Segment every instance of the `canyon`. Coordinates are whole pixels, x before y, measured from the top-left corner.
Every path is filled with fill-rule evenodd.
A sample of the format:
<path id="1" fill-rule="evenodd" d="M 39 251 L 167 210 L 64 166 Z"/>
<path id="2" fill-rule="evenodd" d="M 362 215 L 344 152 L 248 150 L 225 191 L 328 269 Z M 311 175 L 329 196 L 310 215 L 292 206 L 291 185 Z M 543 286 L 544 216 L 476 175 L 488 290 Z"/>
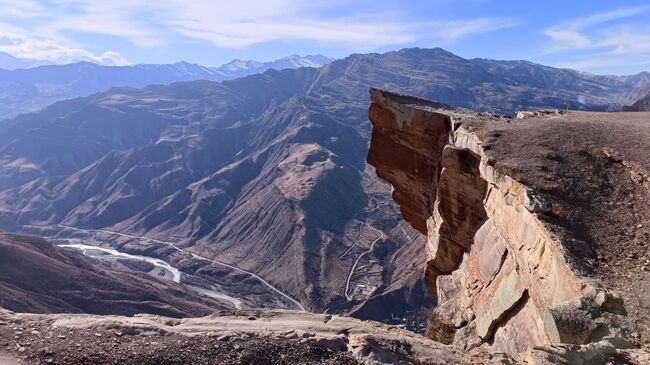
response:
<path id="1" fill-rule="evenodd" d="M 318 68 L 276 70 L 224 82 L 195 81 L 108 90 L 85 97 L 61 101 L 32 113 L 0 120 L 0 228 L 21 234 L 1 234 L 0 239 L 11 270 L 0 276 L 3 304 L 0 320 L 0 361 L 145 363 L 150 361 L 209 363 L 213 357 L 233 363 L 288 356 L 296 363 L 457 363 L 540 364 L 620 361 L 641 364 L 648 358 L 648 228 L 648 113 L 606 112 L 632 105 L 649 87 L 647 72 L 629 76 L 599 76 L 525 62 L 462 58 L 441 49 L 406 49 L 382 54 L 353 55 Z M 427 339 L 403 329 L 364 320 L 378 320 L 422 333 L 428 316 Z M 85 352 L 69 350 L 88 337 L 93 344 Z M 129 355 L 122 358 L 108 349 L 106 339 Z M 36 276 L 57 279 L 51 287 L 31 276 L 37 266 Z M 121 312 L 110 312 L 116 303 L 125 303 Z M 371 86 L 371 106 L 368 112 L 367 91 Z"/>
<path id="2" fill-rule="evenodd" d="M 648 162 L 644 154 L 650 131 L 649 113 L 607 113 L 552 110 L 521 111 L 514 116 L 478 112 L 371 88 L 370 120 L 373 126 L 368 162 L 376 168 L 377 175 L 392 185 L 392 195 L 406 221 L 425 236 L 425 280 L 437 304 L 431 316 L 426 338 L 393 326 L 336 315 L 274 310 L 221 310 L 206 317 L 173 319 L 158 315 L 96 316 L 81 314 L 21 314 L 0 310 L 0 338 L 15 338 L 0 349 L 0 359 L 8 363 L 107 363 L 140 364 L 213 363 L 217 360 L 237 364 L 288 361 L 293 364 L 627 364 L 643 365 L 650 359 L 649 334 L 647 231 L 649 187 Z M 90 345 L 83 351 L 70 350 L 82 339 Z"/>
<path id="3" fill-rule="evenodd" d="M 650 342 L 648 297 L 650 278 L 647 242 L 650 213 L 647 202 L 650 197 L 650 163 L 646 153 L 650 139 L 650 113 L 601 113 L 558 110 L 521 111 L 514 117 L 472 111 L 371 88 L 372 103 L 369 114 L 373 129 L 368 162 L 376 168 L 378 176 L 393 185 L 392 194 L 406 220 L 426 237 L 426 282 L 438 303 L 430 319 L 428 334 L 435 340 L 469 349 L 486 346 L 500 352 L 521 353 L 527 349 L 564 344 L 629 348 L 636 346 L 647 349 Z"/>
<path id="4" fill-rule="evenodd" d="M 358 54 L 315 68 L 276 70 L 224 82 L 190 81 L 140 88 L 117 88 L 81 98 L 62 101 L 32 113 L 0 121 L 0 225 L 3 229 L 59 238 L 102 239 L 103 245 L 131 255 L 149 253 L 162 260 L 176 260 L 177 253 L 154 240 L 170 242 L 191 253 L 254 273 L 311 311 L 350 312 L 359 318 L 383 320 L 428 310 L 433 302 L 424 286 L 423 270 L 424 238 L 403 221 L 398 207 L 391 201 L 390 186 L 377 179 L 373 168 L 364 162 L 371 131 L 367 116 L 367 88 L 377 86 L 474 109 L 512 114 L 520 108 L 563 107 L 568 99 L 578 109 L 606 110 L 629 103 L 629 94 L 644 86 L 645 73 L 627 77 L 599 76 L 518 61 L 464 59 L 442 49 L 408 49 L 380 54 Z M 289 275 L 285 267 L 296 268 Z"/>

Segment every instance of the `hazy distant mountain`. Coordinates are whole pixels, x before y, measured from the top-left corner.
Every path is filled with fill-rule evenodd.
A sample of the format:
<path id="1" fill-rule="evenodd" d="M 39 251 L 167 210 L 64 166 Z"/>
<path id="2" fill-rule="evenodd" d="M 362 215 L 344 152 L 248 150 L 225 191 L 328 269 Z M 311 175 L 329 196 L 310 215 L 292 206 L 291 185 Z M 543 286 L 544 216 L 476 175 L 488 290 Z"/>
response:
<path id="1" fill-rule="evenodd" d="M 85 96 L 114 87 L 141 87 L 153 84 L 167 84 L 180 81 L 200 80 L 221 81 L 261 72 L 271 69 L 279 69 L 305 67 L 318 67 L 331 60 L 323 56 L 310 56 L 302 57 L 296 55 L 272 62 L 235 61 L 219 68 L 209 68 L 185 62 L 180 62 L 173 64 L 145 64 L 119 67 L 113 66 L 104 66 L 88 62 L 81 62 L 65 65 L 51 65 L 27 69 L 7 70 L 0 70 L 0 119 L 7 118 L 20 114 L 37 110 L 54 102 L 81 96 Z M 0 54 L 0 62 L 2 62 L 2 54 Z"/>
<path id="2" fill-rule="evenodd" d="M 380 317 L 418 306 L 426 296 L 421 284 L 423 244 L 409 228 L 390 198 L 390 187 L 380 182 L 365 161 L 370 130 L 367 119 L 368 87 L 373 86 L 411 94 L 462 107 L 510 113 L 521 108 L 563 107 L 568 100 L 575 109 L 607 110 L 634 87 L 626 77 L 598 76 L 519 61 L 464 59 L 441 49 L 407 49 L 383 54 L 354 55 L 321 67 L 274 71 L 223 82 L 193 81 L 139 89 L 123 88 L 57 103 L 38 112 L 0 122 L 0 223 L 5 226 L 64 224 L 84 228 L 104 227 L 133 234 L 179 240 L 181 245 L 258 274 L 313 310 L 350 308 L 366 297 L 360 293 L 349 303 L 346 297 L 356 285 L 378 286 L 370 305 L 358 308 L 366 318 Z M 360 255 L 358 269 L 348 274 Z M 192 72 L 203 73 L 205 69 L 197 67 Z"/>
<path id="3" fill-rule="evenodd" d="M 312 55 L 302 56 L 295 54 L 284 58 L 268 62 L 234 60 L 220 67 L 212 68 L 217 74 L 222 75 L 224 79 L 232 79 L 264 72 L 270 69 L 280 70 L 304 67 L 320 67 L 335 60 L 322 55 Z"/>
<path id="4" fill-rule="evenodd" d="M 638 100 L 630 106 L 625 107 L 624 110 L 627 111 L 650 111 L 650 94 L 649 94 L 644 97 Z"/>
<path id="5" fill-rule="evenodd" d="M 630 91 L 622 96 L 618 102 L 621 106 L 630 105 L 650 94 L 650 72 L 642 72 L 633 75 L 617 76 L 602 76 L 606 80 L 611 80 L 613 79 L 622 82 L 631 87 Z"/>
<path id="6" fill-rule="evenodd" d="M 5 70 L 12 70 L 19 69 L 30 68 L 52 64 L 46 61 L 33 60 L 29 59 L 18 58 L 4 52 L 0 52 L 0 69 Z"/>

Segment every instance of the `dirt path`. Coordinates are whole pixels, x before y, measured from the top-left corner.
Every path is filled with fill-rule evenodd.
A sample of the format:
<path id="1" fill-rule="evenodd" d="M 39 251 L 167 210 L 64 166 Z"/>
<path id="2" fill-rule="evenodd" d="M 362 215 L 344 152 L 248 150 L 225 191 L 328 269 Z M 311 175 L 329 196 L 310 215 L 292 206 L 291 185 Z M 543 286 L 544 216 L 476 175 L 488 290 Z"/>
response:
<path id="1" fill-rule="evenodd" d="M 345 294 L 348 301 L 352 300 L 353 295 L 349 294 L 349 288 L 352 277 L 357 267 L 360 260 L 366 255 L 373 251 L 375 245 L 378 241 L 384 237 L 384 233 L 381 231 L 371 226 L 364 222 L 364 226 L 365 225 L 374 230 L 380 234 L 371 244 L 369 249 L 358 256 L 350 270 L 346 283 Z"/>

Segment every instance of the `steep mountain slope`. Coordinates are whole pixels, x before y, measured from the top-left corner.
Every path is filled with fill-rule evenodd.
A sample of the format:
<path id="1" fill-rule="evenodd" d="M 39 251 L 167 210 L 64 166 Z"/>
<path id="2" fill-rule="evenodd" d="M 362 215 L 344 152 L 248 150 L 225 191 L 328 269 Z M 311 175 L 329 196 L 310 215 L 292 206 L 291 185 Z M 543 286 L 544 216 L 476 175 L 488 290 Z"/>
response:
<path id="1" fill-rule="evenodd" d="M 34 111 L 57 101 L 88 95 L 115 87 L 141 87 L 154 84 L 167 84 L 180 81 L 201 80 L 219 81 L 228 80 L 273 69 L 277 70 L 302 67 L 318 67 L 332 60 L 323 56 L 302 56 L 295 55 L 271 62 L 241 61 L 237 60 L 217 68 L 209 68 L 185 62 L 180 62 L 173 64 L 143 64 L 122 67 L 104 66 L 89 62 L 82 62 L 64 65 L 50 65 L 27 69 L 7 70 L 0 68 L 0 119 L 7 118 L 20 114 Z"/>
<path id="2" fill-rule="evenodd" d="M 347 310 L 373 295 L 373 305 L 359 308 L 365 316 L 390 316 L 420 305 L 403 299 L 421 287 L 423 240 L 402 221 L 398 208 L 390 200 L 390 186 L 379 182 L 365 160 L 370 131 L 367 116 L 367 91 L 370 85 L 408 92 L 461 106 L 512 113 L 515 109 L 533 107 L 562 107 L 569 100 L 574 108 L 607 109 L 632 88 L 623 80 L 546 67 L 523 61 L 466 60 L 440 49 L 407 49 L 384 54 L 354 55 L 322 67 L 277 71 L 219 83 L 201 81 L 134 89 L 118 89 L 84 98 L 61 102 L 36 113 L 0 122 L 0 224 L 17 230 L 26 225 L 56 226 L 60 224 L 84 228 L 100 228 L 174 241 L 205 257 L 212 257 L 258 274 L 312 310 Z"/>
<path id="3" fill-rule="evenodd" d="M 624 76 L 614 76 L 613 78 L 626 83 L 632 86 L 632 89 L 622 97 L 618 102 L 622 105 L 629 105 L 644 97 L 650 93 L 650 72 L 642 72 L 634 75 Z"/>
<path id="4" fill-rule="evenodd" d="M 644 97 L 638 100 L 630 106 L 624 108 L 624 110 L 629 111 L 650 111 L 650 94 L 649 94 Z"/>
<path id="5" fill-rule="evenodd" d="M 94 260 L 72 251 L 61 249 L 40 237 L 11 234 L 0 232 L 0 307 L 14 311 L 44 313 L 60 313 L 122 314 L 127 315 L 147 313 L 181 317 L 206 315 L 228 307 L 220 302 L 187 290 L 176 284 L 155 279 L 145 273 L 135 270 L 130 270 L 121 265 L 100 265 Z"/>

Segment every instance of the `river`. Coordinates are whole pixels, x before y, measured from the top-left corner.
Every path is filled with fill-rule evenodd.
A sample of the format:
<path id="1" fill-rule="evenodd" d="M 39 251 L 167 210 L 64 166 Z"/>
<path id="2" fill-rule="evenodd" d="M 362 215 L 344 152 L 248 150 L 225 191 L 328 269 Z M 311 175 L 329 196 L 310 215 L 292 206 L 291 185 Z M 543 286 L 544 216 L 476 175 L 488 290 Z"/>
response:
<path id="1" fill-rule="evenodd" d="M 83 244 L 77 239 L 64 239 L 70 243 L 61 244 L 57 244 L 58 247 L 76 249 L 81 251 L 84 255 L 95 258 L 110 261 L 122 259 L 141 261 L 153 264 L 156 267 L 148 273 L 163 280 L 172 280 L 172 281 L 193 289 L 205 295 L 210 297 L 227 301 L 231 303 L 237 310 L 243 307 L 242 302 L 238 299 L 218 291 L 184 284 L 181 283 L 182 272 L 161 259 L 146 256 L 134 255 L 118 251 L 114 249 Z M 57 242 L 63 239 L 56 239 Z"/>

